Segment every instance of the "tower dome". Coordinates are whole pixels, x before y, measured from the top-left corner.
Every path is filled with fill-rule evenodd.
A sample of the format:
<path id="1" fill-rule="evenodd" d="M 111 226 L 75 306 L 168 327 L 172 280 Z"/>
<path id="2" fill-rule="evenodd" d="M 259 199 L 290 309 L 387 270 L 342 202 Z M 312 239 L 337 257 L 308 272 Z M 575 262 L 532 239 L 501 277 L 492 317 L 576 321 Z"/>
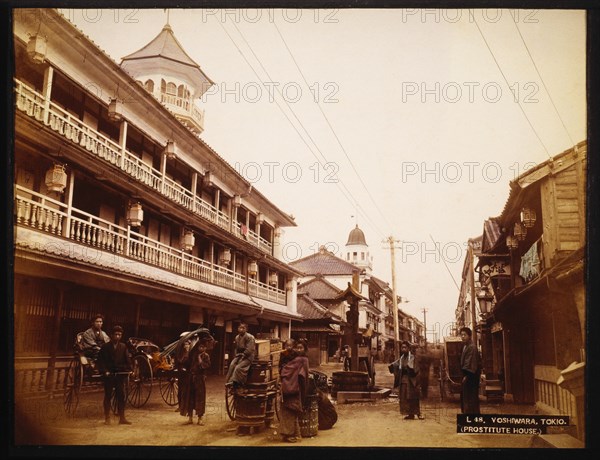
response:
<path id="1" fill-rule="evenodd" d="M 356 266 L 364 270 L 368 273 L 370 273 L 372 269 L 372 257 L 371 257 L 364 233 L 356 224 L 355 228 L 350 231 L 346 245 L 346 260 Z"/>
<path id="2" fill-rule="evenodd" d="M 346 244 L 346 246 L 351 245 L 367 245 L 364 233 L 356 224 L 356 227 L 349 232 L 348 240 Z"/>

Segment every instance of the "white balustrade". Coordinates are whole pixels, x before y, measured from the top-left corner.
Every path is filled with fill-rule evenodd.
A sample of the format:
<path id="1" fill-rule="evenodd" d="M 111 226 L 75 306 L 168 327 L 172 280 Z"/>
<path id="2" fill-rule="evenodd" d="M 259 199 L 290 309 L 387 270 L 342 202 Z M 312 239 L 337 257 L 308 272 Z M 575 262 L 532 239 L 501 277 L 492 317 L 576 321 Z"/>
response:
<path id="1" fill-rule="evenodd" d="M 122 147 L 116 142 L 86 124 L 53 102 L 48 101 L 48 115 L 46 125 L 52 130 L 96 156 L 117 167 L 139 182 L 160 193 L 176 203 L 224 229 L 229 231 L 229 216 L 199 197 L 194 197 L 189 190 L 167 177 L 163 177 L 160 172 L 144 162 L 138 157 Z M 46 99 L 32 88 L 19 80 L 15 79 L 16 104 L 17 109 L 43 123 Z M 255 246 L 267 253 L 272 254 L 272 244 L 249 229 L 245 235 L 241 235 L 240 224 L 235 222 L 233 233 L 240 238 L 248 241 Z M 203 113 L 194 106 L 193 113 L 203 117 Z"/>
<path id="2" fill-rule="evenodd" d="M 181 250 L 169 246 L 147 237 L 130 231 L 128 236 L 128 229 L 78 209 L 72 208 L 70 218 L 69 239 L 85 245 L 130 258 L 205 282 L 211 282 L 216 285 L 241 292 L 245 292 L 246 278 L 241 274 L 191 255 Z M 62 236 L 64 225 L 68 216 L 66 204 L 21 186 L 15 184 L 15 215 L 16 223 L 45 232 Z M 285 305 L 285 292 L 256 281 L 250 280 L 250 289 L 253 295 L 280 303 Z"/>

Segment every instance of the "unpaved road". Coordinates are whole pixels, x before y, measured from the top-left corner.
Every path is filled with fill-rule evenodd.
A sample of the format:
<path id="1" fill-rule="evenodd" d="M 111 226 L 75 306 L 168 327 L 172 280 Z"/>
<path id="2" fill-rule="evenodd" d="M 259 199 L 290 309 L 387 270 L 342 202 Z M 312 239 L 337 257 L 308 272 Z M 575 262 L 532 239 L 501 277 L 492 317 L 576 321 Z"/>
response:
<path id="1" fill-rule="evenodd" d="M 121 446 L 216 446 L 249 447 L 287 446 L 302 447 L 431 447 L 435 448 L 528 447 L 531 440 L 530 436 L 508 435 L 469 435 L 456 433 L 456 415 L 460 408 L 457 400 L 440 402 L 437 387 L 430 387 L 429 398 L 421 404 L 425 420 L 404 420 L 399 411 L 397 398 L 392 397 L 372 403 L 358 403 L 337 405 L 338 421 L 332 430 L 320 431 L 314 438 L 305 438 L 295 445 L 282 442 L 276 429 L 265 429 L 252 435 L 240 436 L 236 434 L 236 424 L 228 419 L 224 403 L 223 377 L 209 377 L 206 422 L 205 426 L 185 425 L 186 419 L 162 401 L 156 385 L 147 404 L 141 409 L 127 408 L 127 417 L 133 424 L 128 426 L 118 425 L 116 418 L 110 426 L 105 426 L 102 411 L 102 393 L 96 392 L 82 395 L 76 418 L 67 417 L 63 411 L 61 398 L 19 401 L 16 405 L 15 441 L 16 445 Z M 482 403 L 482 413 L 531 413 L 531 407 L 499 405 L 492 406 Z M 391 382 L 386 367 L 381 364 L 378 368 L 378 384 L 384 386 Z M 334 365 L 319 369 L 329 374 L 338 368 Z"/>

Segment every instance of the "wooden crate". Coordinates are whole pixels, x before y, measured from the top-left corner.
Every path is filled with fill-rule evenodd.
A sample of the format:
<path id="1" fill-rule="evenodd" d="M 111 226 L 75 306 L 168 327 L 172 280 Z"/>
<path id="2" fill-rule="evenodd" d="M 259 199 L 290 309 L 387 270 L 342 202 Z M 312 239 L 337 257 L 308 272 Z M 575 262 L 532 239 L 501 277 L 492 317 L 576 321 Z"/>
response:
<path id="1" fill-rule="evenodd" d="M 271 345 L 270 340 L 263 340 L 259 339 L 255 340 L 256 352 L 256 359 L 261 360 L 270 360 Z"/>

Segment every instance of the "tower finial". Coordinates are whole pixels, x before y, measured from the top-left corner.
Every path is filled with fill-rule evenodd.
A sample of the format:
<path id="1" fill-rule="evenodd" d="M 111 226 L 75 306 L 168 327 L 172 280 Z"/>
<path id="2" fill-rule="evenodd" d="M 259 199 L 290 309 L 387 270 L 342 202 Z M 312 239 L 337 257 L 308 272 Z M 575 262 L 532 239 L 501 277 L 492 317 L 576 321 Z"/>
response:
<path id="1" fill-rule="evenodd" d="M 170 26 L 170 9 L 166 8 L 167 18 L 166 25 Z"/>

